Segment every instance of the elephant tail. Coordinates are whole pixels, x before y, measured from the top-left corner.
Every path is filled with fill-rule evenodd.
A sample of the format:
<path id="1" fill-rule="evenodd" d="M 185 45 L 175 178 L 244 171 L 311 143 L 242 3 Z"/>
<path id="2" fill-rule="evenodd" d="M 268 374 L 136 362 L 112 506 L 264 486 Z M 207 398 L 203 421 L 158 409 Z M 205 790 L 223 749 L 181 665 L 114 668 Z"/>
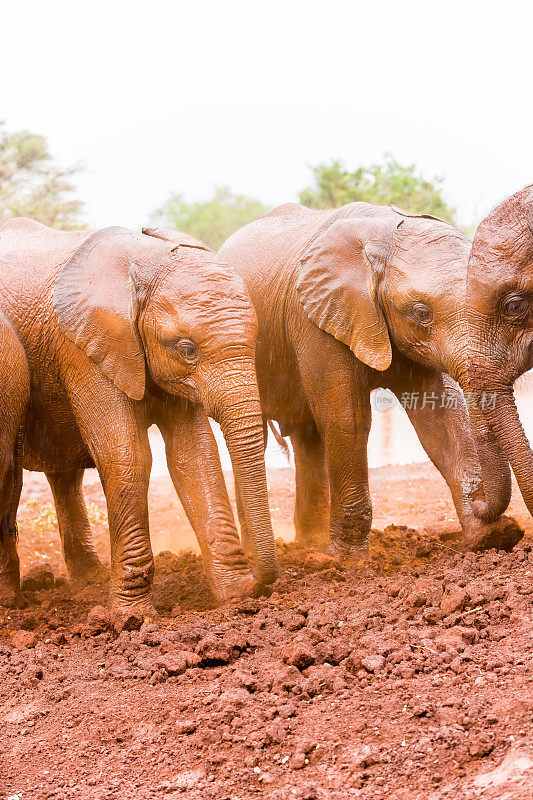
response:
<path id="1" fill-rule="evenodd" d="M 290 449 L 287 440 L 282 435 L 280 431 L 276 426 L 273 421 L 269 419 L 268 422 L 268 426 L 272 433 L 278 445 L 282 450 L 286 458 L 290 463 Z"/>

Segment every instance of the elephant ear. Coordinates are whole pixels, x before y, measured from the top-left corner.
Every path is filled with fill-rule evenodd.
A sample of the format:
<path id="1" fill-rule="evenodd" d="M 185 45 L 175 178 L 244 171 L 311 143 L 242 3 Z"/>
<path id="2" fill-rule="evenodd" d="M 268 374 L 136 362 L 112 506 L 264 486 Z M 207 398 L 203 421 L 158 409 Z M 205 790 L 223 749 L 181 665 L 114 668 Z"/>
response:
<path id="1" fill-rule="evenodd" d="M 371 367 L 383 371 L 390 366 L 392 355 L 388 330 L 383 313 L 377 301 L 371 262 L 362 240 L 357 235 L 357 224 L 352 220 L 338 220 L 313 241 L 303 255 L 298 269 L 297 290 L 300 301 L 307 315 L 317 326 L 348 346 L 359 360 Z"/>
<path id="2" fill-rule="evenodd" d="M 138 304 L 136 290 L 130 270 L 132 232 L 122 228 L 103 229 L 88 237 L 63 266 L 55 281 L 53 295 L 53 305 L 65 336 L 86 352 L 88 356 L 115 385 L 132 399 L 139 400 L 143 398 L 145 390 L 145 365 L 144 352 L 137 327 Z"/>
<path id="3" fill-rule="evenodd" d="M 141 230 L 143 234 L 175 244 L 175 248 L 174 249 L 181 246 L 202 249 L 210 252 L 210 249 L 204 243 L 187 233 L 172 230 L 163 228 L 151 227 L 146 227 Z"/>

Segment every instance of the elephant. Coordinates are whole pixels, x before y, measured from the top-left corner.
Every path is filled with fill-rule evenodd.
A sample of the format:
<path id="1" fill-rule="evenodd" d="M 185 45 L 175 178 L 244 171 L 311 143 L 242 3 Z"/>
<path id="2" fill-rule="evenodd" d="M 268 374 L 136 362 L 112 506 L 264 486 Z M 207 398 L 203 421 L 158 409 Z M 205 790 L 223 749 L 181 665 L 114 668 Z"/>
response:
<path id="1" fill-rule="evenodd" d="M 22 485 L 22 427 L 29 397 L 29 372 L 25 352 L 14 329 L 7 319 L 0 312 L 0 603 L 10 605 L 15 602 L 19 586 L 19 563 L 16 545 L 17 532 L 16 523 L 16 516 Z"/>
<path id="2" fill-rule="evenodd" d="M 474 512 L 473 502 L 482 496 L 480 470 L 465 401 L 455 381 L 465 385 L 466 335 L 465 313 L 466 267 L 471 246 L 469 239 L 453 226 L 428 214 L 412 214 L 390 207 L 355 202 L 335 210 L 314 210 L 288 203 L 238 230 L 222 245 L 219 254 L 240 272 L 257 313 L 259 326 L 256 365 L 263 417 L 278 421 L 282 435 L 290 436 L 295 458 L 296 492 L 294 523 L 297 541 L 310 546 L 326 544 L 327 551 L 341 557 L 367 551 L 372 514 L 368 483 L 367 443 L 371 422 L 371 390 L 380 387 L 391 389 L 399 399 L 408 398 L 405 409 L 428 455 L 448 483 L 463 531 L 464 545 L 475 550 L 493 546 L 512 547 L 519 535 L 501 516 L 508 501 L 504 490 L 490 520 L 480 520 Z M 241 522 L 245 541 L 249 534 L 240 504 Z"/>
<path id="3" fill-rule="evenodd" d="M 111 547 L 110 600 L 112 609 L 132 608 L 153 614 L 150 590 L 154 565 L 150 543 L 147 498 L 151 459 L 147 430 L 155 422 L 163 436 L 170 475 L 198 539 L 211 588 L 219 601 L 257 593 L 277 577 L 277 558 L 268 505 L 263 447 L 263 426 L 254 365 L 257 319 L 241 278 L 204 244 L 184 233 L 171 245 L 157 228 L 138 233 L 117 226 L 94 231 L 57 231 L 29 219 L 17 218 L 0 227 L 0 306 L 16 330 L 28 358 L 31 386 L 24 436 L 24 468 L 44 472 L 52 488 L 65 560 L 71 579 L 86 580 L 102 568 L 91 543 L 90 528 L 82 491 L 83 470 L 97 466 L 107 502 Z M 217 447 L 206 415 L 219 421 L 230 453 L 253 542 L 254 574 L 250 571 L 229 504 Z"/>
<path id="4" fill-rule="evenodd" d="M 511 490 L 509 463 L 513 471 L 527 508 L 533 515 L 533 453 L 520 421 L 513 394 L 513 382 L 533 365 L 533 184 L 514 194 L 493 210 L 480 224 L 475 234 L 467 272 L 467 298 L 469 341 L 468 371 L 470 388 L 476 401 L 475 423 L 478 441 L 485 437 L 495 442 L 490 458 L 479 452 L 486 482 L 506 483 L 509 495 Z M 481 504 L 477 512 L 486 517 L 494 512 L 490 504 Z"/>

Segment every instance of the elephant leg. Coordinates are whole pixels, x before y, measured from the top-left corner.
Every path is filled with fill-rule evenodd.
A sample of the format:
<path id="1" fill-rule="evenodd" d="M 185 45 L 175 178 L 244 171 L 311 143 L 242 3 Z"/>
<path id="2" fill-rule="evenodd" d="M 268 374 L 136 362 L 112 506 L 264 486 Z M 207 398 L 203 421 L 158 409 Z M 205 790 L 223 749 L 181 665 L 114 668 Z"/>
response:
<path id="1" fill-rule="evenodd" d="M 17 548 L 17 533 L 16 516 L 22 488 L 22 468 L 21 459 L 17 458 L 13 459 L 12 454 L 4 449 L 4 457 L 0 458 L 0 605 L 13 606 L 16 602 L 20 587 L 20 569 Z"/>
<path id="2" fill-rule="evenodd" d="M 406 406 L 407 413 L 427 454 L 448 484 L 463 532 L 465 545 L 470 549 L 476 550 L 494 547 L 506 547 L 506 540 L 510 537 L 513 541 L 511 548 L 516 542 L 516 531 L 502 518 L 492 523 L 483 522 L 473 514 L 473 504 L 481 489 L 480 468 L 465 401 L 456 383 L 445 374 L 417 366 L 403 378 L 396 379 L 390 387 L 400 399 L 403 393 L 412 393 L 410 401 Z"/>
<path id="3" fill-rule="evenodd" d="M 260 586 L 252 574 L 244 553 L 235 524 L 220 463 L 218 448 L 206 414 L 200 406 L 175 398 L 167 398 L 155 408 L 155 421 L 164 437 L 168 468 L 173 483 L 198 540 L 208 580 L 214 595 L 219 602 L 234 598 L 260 594 Z"/>
<path id="4" fill-rule="evenodd" d="M 46 474 L 51 488 L 55 504 L 63 552 L 69 576 L 72 581 L 84 584 L 105 572 L 92 543 L 90 526 L 82 486 L 84 469 L 75 469 L 68 472 Z"/>
<path id="5" fill-rule="evenodd" d="M 112 441 L 94 449 L 94 459 L 99 471 L 106 497 L 109 523 L 111 551 L 111 568 L 110 599 L 112 607 L 135 607 L 150 614 L 154 613 L 150 592 L 154 568 L 154 563 L 150 540 L 147 496 L 151 466 L 151 453 L 146 431 L 134 431 L 117 441 Z"/>
<path id="6" fill-rule="evenodd" d="M 318 430 L 322 440 L 328 467 L 330 496 L 330 538 L 328 549 L 331 553 L 345 558 L 354 553 L 368 552 L 372 512 L 368 482 L 367 445 L 371 422 L 370 395 L 365 371 L 358 369 L 350 351 L 317 329 L 314 334 L 318 341 L 307 342 L 298 354 L 302 379 Z"/>
<path id="7" fill-rule="evenodd" d="M 307 546 L 317 546 L 325 543 L 328 537 L 329 523 L 329 481 L 323 441 L 315 425 L 310 424 L 294 429 L 291 433 L 291 443 L 294 451 L 296 488 L 294 522 L 297 541 Z"/>
<path id="8" fill-rule="evenodd" d="M 106 497 L 111 547 L 110 602 L 112 608 L 134 608 L 145 614 L 154 614 L 150 591 L 154 568 L 154 562 L 150 542 L 148 508 L 148 487 L 152 460 L 145 421 L 130 400 L 114 387 L 97 380 L 82 394 L 68 387 L 70 403 L 85 442 L 98 470 Z"/>
<path id="9" fill-rule="evenodd" d="M 356 552 L 368 553 L 369 539 L 372 517 L 372 509 L 368 481 L 367 447 L 371 421 L 369 398 L 361 402 L 355 407 L 348 405 L 337 421 L 331 420 L 322 430 L 329 472 L 330 494 L 330 540 L 327 550 L 344 558 Z M 350 398 L 346 395 L 345 399 L 348 403 Z"/>

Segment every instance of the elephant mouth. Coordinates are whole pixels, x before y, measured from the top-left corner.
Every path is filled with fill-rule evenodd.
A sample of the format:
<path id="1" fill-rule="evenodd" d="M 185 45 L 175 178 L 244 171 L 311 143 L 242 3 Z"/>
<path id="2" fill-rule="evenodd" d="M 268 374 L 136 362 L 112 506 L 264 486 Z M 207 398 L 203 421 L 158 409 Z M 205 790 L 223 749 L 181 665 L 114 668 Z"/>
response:
<path id="1" fill-rule="evenodd" d="M 191 402 L 199 402 L 198 393 L 196 387 L 189 384 L 185 381 L 179 381 L 176 385 L 176 394 L 178 394 Z"/>
<path id="2" fill-rule="evenodd" d="M 190 402 L 195 403 L 201 402 L 196 385 L 195 385 L 186 378 L 179 378 L 175 377 L 159 382 L 159 386 L 165 391 L 175 396 L 180 397 Z"/>

